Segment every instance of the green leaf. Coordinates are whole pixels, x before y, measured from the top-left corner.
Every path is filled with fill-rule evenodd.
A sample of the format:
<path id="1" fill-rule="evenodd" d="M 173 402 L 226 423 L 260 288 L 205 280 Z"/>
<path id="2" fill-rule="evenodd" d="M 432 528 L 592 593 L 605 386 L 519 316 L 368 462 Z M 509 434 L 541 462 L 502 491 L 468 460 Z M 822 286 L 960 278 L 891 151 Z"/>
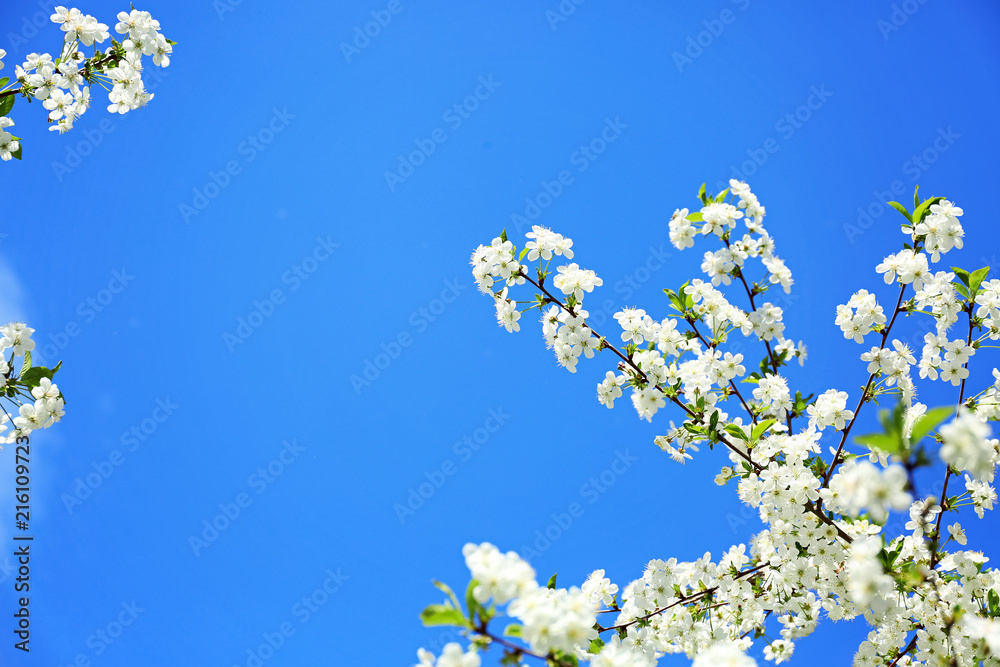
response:
<path id="1" fill-rule="evenodd" d="M 965 285 L 960 283 L 955 282 L 951 284 L 955 287 L 955 291 L 962 295 L 965 299 L 969 299 L 969 294 L 967 289 Z"/>
<path id="2" fill-rule="evenodd" d="M 437 580 L 432 580 L 434 586 L 448 595 L 453 605 L 456 609 L 460 609 L 461 606 L 456 596 L 450 587 L 446 584 Z"/>
<path id="3" fill-rule="evenodd" d="M 671 290 L 669 289 L 663 289 L 664 292 L 668 297 L 674 309 L 680 312 L 684 312 L 684 303 L 683 296 L 679 295 Z"/>
<path id="4" fill-rule="evenodd" d="M 4 116 L 8 115 L 14 104 L 15 98 L 15 94 L 11 94 L 0 97 L 0 116 Z"/>
<path id="5" fill-rule="evenodd" d="M 748 376 L 741 381 L 741 383 L 746 383 L 759 384 L 759 382 L 762 377 L 760 373 L 754 372 Z"/>
<path id="6" fill-rule="evenodd" d="M 470 624 L 461 611 L 449 605 L 437 604 L 430 605 L 420 613 L 420 618 L 425 626 L 438 626 L 445 625 L 470 628 Z"/>
<path id="7" fill-rule="evenodd" d="M 474 617 L 477 611 L 481 609 L 482 605 L 478 602 L 474 596 L 474 591 L 479 582 L 473 579 L 470 582 L 466 592 L 466 606 L 470 618 Z"/>
<path id="8" fill-rule="evenodd" d="M 689 284 L 689 281 L 682 284 L 678 293 L 678 294 L 683 296 L 684 308 L 687 309 L 691 309 L 694 304 L 694 299 L 690 294 L 686 292 L 686 288 Z"/>
<path id="9" fill-rule="evenodd" d="M 952 271 L 957 275 L 964 285 L 968 286 L 970 282 L 970 273 L 958 267 L 951 267 Z"/>
<path id="10" fill-rule="evenodd" d="M 698 211 L 691 213 L 687 216 L 687 220 L 691 222 L 703 222 L 703 217 L 701 211 Z"/>
<path id="11" fill-rule="evenodd" d="M 506 242 L 508 239 L 505 228 L 503 229 L 500 236 L 502 242 Z"/>
<path id="12" fill-rule="evenodd" d="M 954 413 L 954 408 L 949 406 L 944 406 L 931 409 L 915 421 L 911 433 L 910 442 L 915 444 L 921 441 L 927 434 L 933 430 Z"/>
<path id="13" fill-rule="evenodd" d="M 172 46 L 177 44 L 178 43 L 174 41 L 169 39 L 166 39 L 165 41 Z"/>
<path id="14" fill-rule="evenodd" d="M 749 440 L 746 435 L 740 427 L 734 424 L 727 424 L 724 429 L 728 433 L 733 436 L 745 442 Z"/>
<path id="15" fill-rule="evenodd" d="M 16 159 L 21 160 L 22 158 L 22 154 L 23 144 L 19 138 L 15 137 L 16 140 L 18 140 L 18 149 L 11 152 L 11 156 Z"/>
<path id="16" fill-rule="evenodd" d="M 931 197 L 923 202 L 915 208 L 912 218 L 914 225 L 919 224 L 926 216 L 929 211 L 929 207 L 945 199 L 942 197 Z"/>
<path id="17" fill-rule="evenodd" d="M 579 662 L 576 656 L 558 650 L 553 652 L 553 656 L 555 664 L 562 665 L 570 665 L 573 667 L 578 667 Z"/>
<path id="18" fill-rule="evenodd" d="M 974 299 L 982 282 L 989 273 L 990 267 L 986 266 L 975 271 L 970 275 L 969 288 L 969 298 Z"/>
<path id="19" fill-rule="evenodd" d="M 520 624 L 509 624 L 505 629 L 503 633 L 504 636 L 521 638 L 523 635 L 523 626 Z"/>
<path id="20" fill-rule="evenodd" d="M 719 414 L 720 414 L 718 410 L 712 412 L 710 419 L 709 430 L 713 432 L 716 431 L 717 426 L 719 418 Z"/>
<path id="21" fill-rule="evenodd" d="M 556 587 L 557 573 L 552 575 L 548 581 L 547 588 L 550 589 L 555 589 Z"/>
<path id="22" fill-rule="evenodd" d="M 919 204 L 919 196 L 918 194 L 919 190 L 919 186 L 918 184 L 915 188 L 914 195 L 914 205 L 915 211 Z"/>
<path id="23" fill-rule="evenodd" d="M 1 88 L 7 85 L 9 81 L 9 77 L 2 77 L 4 78 L 0 78 L 0 88 Z"/>
<path id="24" fill-rule="evenodd" d="M 713 200 L 717 203 L 721 203 L 725 201 L 726 197 L 729 193 L 729 189 L 728 188 L 724 190 Z"/>
<path id="25" fill-rule="evenodd" d="M 522 654 L 518 651 L 509 648 L 505 648 L 503 657 L 500 660 L 500 665 L 504 667 L 520 667 L 523 665 Z"/>
<path id="26" fill-rule="evenodd" d="M 703 205 L 707 205 L 709 202 L 706 193 L 706 185 L 707 184 L 703 183 L 700 188 L 698 194 L 699 199 L 702 201 Z"/>
<path id="27" fill-rule="evenodd" d="M 20 376 L 19 381 L 24 384 L 30 389 L 39 386 L 41 378 L 45 377 L 51 380 L 55 371 L 46 367 L 36 366 L 29 369 Z"/>
<path id="28" fill-rule="evenodd" d="M 761 436 L 765 432 L 773 425 L 778 422 L 776 421 L 778 420 L 770 419 L 762 422 L 753 428 L 752 435 L 751 434 L 752 441 L 756 442 Z"/>
<path id="29" fill-rule="evenodd" d="M 26 351 L 24 355 L 22 366 L 19 377 L 24 375 L 27 370 L 31 368 L 31 355 L 30 351 Z"/>
<path id="30" fill-rule="evenodd" d="M 684 429 L 691 433 L 698 435 L 704 434 L 704 430 L 701 426 L 694 425 L 689 422 L 683 422 L 682 425 Z"/>
<path id="31" fill-rule="evenodd" d="M 877 449 L 892 454 L 900 453 L 901 443 L 899 437 L 886 434 L 869 434 L 865 435 L 856 436 L 855 441 L 872 449 Z"/>
<path id="32" fill-rule="evenodd" d="M 592 640 L 588 649 L 589 653 L 594 654 L 598 654 L 605 645 L 604 641 L 599 637 L 597 637 Z"/>
<path id="33" fill-rule="evenodd" d="M 887 203 L 902 214 L 908 221 L 912 223 L 913 221 L 910 214 L 904 206 L 898 202 L 892 201 Z"/>
<path id="34" fill-rule="evenodd" d="M 523 260 L 529 249 L 526 247 L 522 249 L 518 258 L 518 262 L 521 263 Z"/>

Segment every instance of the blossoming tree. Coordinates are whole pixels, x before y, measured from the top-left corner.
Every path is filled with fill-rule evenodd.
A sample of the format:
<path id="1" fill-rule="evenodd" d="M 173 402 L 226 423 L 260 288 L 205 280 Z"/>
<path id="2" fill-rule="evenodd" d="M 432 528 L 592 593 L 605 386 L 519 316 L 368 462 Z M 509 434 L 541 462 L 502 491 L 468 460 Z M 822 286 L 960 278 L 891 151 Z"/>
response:
<path id="1" fill-rule="evenodd" d="M 115 32 L 126 37 L 123 42 L 111 38 L 111 46 L 103 50 L 97 47 L 109 38 L 108 26 L 74 8 L 58 6 L 50 19 L 64 31 L 63 44 L 55 60 L 50 53 L 29 53 L 23 64 L 15 67 L 16 82 L 11 83 L 9 77 L 0 77 L 0 160 L 21 159 L 21 140 L 5 129 L 15 125 L 9 115 L 18 94 L 30 101 L 39 100 L 48 112 L 49 129 L 61 133 L 72 129 L 74 122 L 90 107 L 90 87 L 95 84 L 108 89 L 108 112 L 123 114 L 146 105 L 154 96 L 146 91 L 142 80 L 143 56 L 151 56 L 155 66 L 168 67 L 174 43 L 159 33 L 160 25 L 147 11 L 119 12 Z M 93 47 L 93 55 L 87 56 L 81 47 Z M 0 48 L 0 59 L 7 57 L 6 51 Z"/>
<path id="2" fill-rule="evenodd" d="M 638 308 L 625 308 L 614 316 L 621 331 L 603 335 L 589 326 L 583 301 L 603 280 L 573 262 L 572 240 L 536 225 L 520 251 L 505 233 L 472 253 L 473 274 L 481 291 L 493 297 L 500 325 L 518 332 L 522 313 L 538 308 L 545 340 L 561 366 L 575 373 L 580 356 L 609 355 L 615 366 L 597 386 L 597 401 L 611 409 L 627 388 L 639 416 L 649 421 L 670 403 L 681 419 L 653 442 L 681 464 L 702 446 L 728 454 L 715 483 L 734 486 L 741 500 L 758 511 L 765 529 L 712 560 L 710 553 L 693 562 L 657 558 L 647 563 L 640 577 L 620 587 L 598 570 L 578 586 L 540 585 L 531 566 L 517 554 L 486 543 L 465 545 L 463 553 L 472 577 L 463 602 L 444 583 L 434 582 L 448 597 L 421 613 L 425 625 L 453 625 L 466 633 L 468 644 L 448 643 L 439 657 L 418 650 L 419 667 L 479 667 L 482 652 L 496 646 L 504 664 L 518 665 L 532 659 L 563 667 L 587 661 L 595 667 L 650 666 L 663 654 L 684 653 L 699 666 L 756 664 L 745 651 L 771 627 L 781 631 L 764 648 L 765 659 L 780 663 L 792 658 L 796 640 L 815 631 L 823 615 L 832 620 L 863 617 L 873 628 L 856 652 L 855 665 L 1000 665 L 1000 574 L 981 552 L 963 549 L 967 540 L 956 514 L 971 509 L 981 519 L 997 497 L 992 484 L 1000 452 L 987 421 L 1000 419 L 1000 371 L 993 369 L 993 385 L 967 389 L 970 359 L 990 340 L 1000 340 L 1000 279 L 987 280 L 988 268 L 931 271 L 944 254 L 963 245 L 962 210 L 941 197 L 914 198 L 913 210 L 892 202 L 904 218 L 905 247 L 875 267 L 899 292 L 890 311 L 863 289 L 837 308 L 835 322 L 845 337 L 865 346 L 867 382 L 850 410 L 848 393 L 832 388 L 815 397 L 789 387 L 781 369 L 795 360 L 804 364 L 807 348 L 786 336 L 782 308 L 764 300 L 769 289 L 791 290 L 792 276 L 763 225 L 765 209 L 746 184 L 735 180 L 718 196 L 701 189 L 699 210 L 677 209 L 669 224 L 670 241 L 678 250 L 693 247 L 699 235 L 716 243 L 701 262 L 705 277 L 665 291 L 672 313 L 658 320 Z M 933 318 L 919 358 L 892 333 L 900 314 Z M 850 436 L 864 407 L 885 397 L 898 401 L 895 409 L 880 411 L 884 433 Z M 930 408 L 916 400 L 916 379 L 949 383 L 955 393 L 952 405 Z M 942 496 L 919 493 L 914 472 L 938 459 L 945 463 Z M 904 534 L 889 536 L 883 528 L 891 510 L 909 512 Z M 742 351 L 741 337 L 760 349 L 760 363 L 752 367 Z M 515 301 L 509 291 L 531 285 L 534 299 Z"/>
<path id="3" fill-rule="evenodd" d="M 15 122 L 8 116 L 18 95 L 30 101 L 39 100 L 48 112 L 49 129 L 63 133 L 71 129 L 76 121 L 90 106 L 90 87 L 95 84 L 108 89 L 109 112 L 123 114 L 146 105 L 154 96 L 146 91 L 142 78 L 143 56 L 151 56 L 155 66 L 168 67 L 174 43 L 159 33 L 160 25 L 147 11 L 118 12 L 115 31 L 126 38 L 121 43 L 114 39 L 105 51 L 95 46 L 109 39 L 108 26 L 74 8 L 56 6 L 50 19 L 63 30 L 63 43 L 55 60 L 50 53 L 30 53 L 22 65 L 15 67 L 16 82 L 11 83 L 9 77 L 0 77 L 0 160 L 21 159 L 21 139 L 6 131 Z M 64 416 L 65 399 L 52 379 L 61 366 L 61 361 L 52 368 L 32 366 L 31 353 L 35 346 L 31 336 L 34 330 L 22 323 L 12 322 L 0 328 L 0 442 L 8 443 L 19 442 L 34 430 L 49 427 Z M 93 47 L 93 54 L 87 57 L 82 48 Z M 7 57 L 6 51 L 0 48 L 0 59 Z"/>

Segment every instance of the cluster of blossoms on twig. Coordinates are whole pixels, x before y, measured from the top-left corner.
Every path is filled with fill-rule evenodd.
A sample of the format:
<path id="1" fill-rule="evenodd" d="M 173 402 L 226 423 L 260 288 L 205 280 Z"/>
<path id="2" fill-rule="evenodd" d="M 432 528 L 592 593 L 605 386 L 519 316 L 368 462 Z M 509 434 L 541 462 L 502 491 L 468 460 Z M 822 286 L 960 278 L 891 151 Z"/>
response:
<path id="1" fill-rule="evenodd" d="M 0 397 L 12 405 L 14 416 L 1 404 L 3 413 L 0 417 L 0 442 L 7 444 L 12 443 L 38 429 L 47 428 L 62 418 L 65 404 L 64 397 L 52 379 L 61 366 L 61 362 L 51 369 L 41 366 L 31 366 L 31 352 L 36 345 L 31 336 L 35 331 L 22 323 L 12 322 L 0 328 Z M 15 427 L 8 431 L 10 423 Z"/>
<path id="2" fill-rule="evenodd" d="M 878 304 L 876 294 L 861 290 L 837 309 L 835 320 L 846 338 L 868 346 L 860 356 L 870 375 L 852 410 L 847 392 L 829 388 L 818 396 L 791 390 L 782 370 L 791 360 L 806 361 L 806 347 L 786 337 L 782 308 L 761 298 L 774 286 L 789 292 L 794 280 L 763 225 L 766 211 L 746 184 L 735 180 L 718 196 L 700 190 L 701 210 L 678 209 L 669 222 L 670 240 L 679 250 L 693 246 L 698 236 L 715 238 L 722 247 L 705 253 L 702 268 L 708 280 L 696 279 L 666 293 L 672 313 L 659 320 L 639 308 L 626 308 L 614 316 L 622 333 L 608 339 L 589 326 L 583 300 L 602 280 L 573 262 L 550 269 L 553 258 L 573 259 L 572 240 L 536 225 L 520 253 L 505 233 L 472 253 L 473 274 L 480 289 L 494 298 L 499 324 L 517 332 L 523 312 L 539 308 L 544 338 L 560 365 L 575 373 L 578 360 L 607 350 L 617 363 L 597 386 L 598 401 L 611 409 L 626 389 L 639 416 L 649 421 L 670 402 L 683 419 L 654 442 L 681 464 L 702 447 L 724 447 L 729 455 L 715 483 L 734 483 L 740 500 L 757 509 L 765 529 L 713 560 L 709 554 L 693 562 L 652 559 L 641 577 L 620 588 L 597 570 L 578 588 L 541 587 L 531 566 L 515 552 L 502 553 L 491 544 L 467 545 L 463 551 L 472 576 L 464 607 L 445 584 L 436 583 L 450 598 L 423 611 L 424 624 L 461 627 L 470 640 L 466 649 L 454 642 L 438 658 L 420 649 L 421 667 L 479 667 L 481 652 L 496 644 L 504 651 L 503 664 L 520 664 L 530 656 L 554 665 L 649 666 L 664 654 L 686 653 L 697 666 L 757 664 L 745 652 L 757 638 L 765 638 L 764 658 L 781 664 L 792 656 L 797 640 L 814 632 L 822 616 L 835 620 L 864 617 L 873 628 L 855 655 L 855 665 L 1000 665 L 1000 574 L 980 551 L 944 548 L 967 543 L 959 523 L 942 527 L 943 516 L 971 506 L 980 519 L 995 503 L 994 474 L 1000 452 L 987 421 L 1000 419 L 1000 371 L 993 369 L 995 382 L 977 393 L 965 391 L 970 359 L 989 341 L 1000 340 L 1000 280 L 986 280 L 989 269 L 930 271 L 946 252 L 962 246 L 961 209 L 940 197 L 914 200 L 913 211 L 893 202 L 905 219 L 906 246 L 876 267 L 900 291 L 891 311 Z M 905 343 L 890 337 L 899 314 L 933 317 L 935 325 L 918 360 Z M 853 437 L 861 452 L 849 452 L 851 430 L 865 405 L 886 396 L 897 397 L 897 408 L 880 412 L 884 432 Z M 959 389 L 953 406 L 931 408 L 917 401 L 914 366 L 920 379 L 944 381 Z M 914 471 L 937 460 L 945 462 L 942 496 L 919 495 Z M 743 338 L 762 349 L 759 367 L 748 374 L 744 355 L 724 348 Z M 909 513 L 904 535 L 887 535 L 883 526 L 892 511 Z M 533 301 L 514 301 L 508 291 L 529 282 L 536 290 Z M 488 624 L 502 614 L 519 620 L 500 632 Z M 948 495 L 951 478 L 964 483 L 964 493 Z M 742 308 L 719 288 L 734 285 Z M 749 277 L 754 260 L 764 267 L 762 279 Z M 956 336 L 951 328 L 964 318 L 967 323 Z"/>
<path id="3" fill-rule="evenodd" d="M 174 43 L 159 33 L 160 25 L 148 12 L 133 9 L 129 12 L 119 12 L 114 30 L 125 39 L 121 42 L 112 38 L 110 47 L 103 50 L 97 46 L 110 38 L 109 26 L 78 10 L 58 6 L 50 19 L 64 31 L 63 45 L 56 59 L 49 53 L 30 53 L 22 64 L 15 67 L 16 82 L 11 83 L 9 77 L 0 78 L 0 160 L 22 157 L 20 139 L 5 130 L 14 124 L 9 115 L 18 93 L 30 101 L 39 100 L 48 112 L 49 129 L 63 133 L 71 129 L 74 123 L 90 106 L 92 85 L 96 84 L 108 90 L 108 112 L 122 114 L 146 105 L 154 96 L 145 89 L 142 78 L 143 56 L 151 56 L 155 66 L 165 67 L 169 65 Z M 93 54 L 87 57 L 81 47 L 93 47 Z M 6 52 L 0 48 L 0 59 L 6 57 Z"/>

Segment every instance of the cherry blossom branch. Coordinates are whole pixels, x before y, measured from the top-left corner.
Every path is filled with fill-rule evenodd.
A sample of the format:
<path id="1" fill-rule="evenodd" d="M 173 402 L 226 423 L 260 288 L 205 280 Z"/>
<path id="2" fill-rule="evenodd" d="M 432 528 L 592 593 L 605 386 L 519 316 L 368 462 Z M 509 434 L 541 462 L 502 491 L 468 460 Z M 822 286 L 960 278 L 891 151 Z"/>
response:
<path id="1" fill-rule="evenodd" d="M 703 597 L 710 595 L 718 589 L 718 585 L 690 595 L 681 597 L 677 600 L 661 608 L 627 623 L 607 627 L 603 627 L 598 624 L 598 632 L 601 633 L 611 630 L 621 630 L 626 629 L 632 625 L 647 620 L 652 617 L 662 613 L 680 604 L 686 604 L 697 600 Z M 756 573 L 769 566 L 769 564 L 765 563 L 739 573 L 733 580 L 738 580 L 742 578 Z"/>
<path id="2" fill-rule="evenodd" d="M 739 277 L 745 289 L 748 296 L 752 312 L 757 312 L 756 309 L 753 291 L 749 287 L 743 275 L 742 269 L 738 267 L 735 274 Z M 765 345 L 772 367 L 774 374 L 778 374 L 778 362 L 768 341 L 764 340 Z M 790 434 L 792 431 L 792 415 L 786 409 L 786 423 Z M 727 249 L 729 246 L 728 239 L 724 239 Z"/>
<path id="3" fill-rule="evenodd" d="M 602 336 L 585 322 L 584 325 L 603 341 L 604 346 L 612 351 L 625 363 L 638 373 L 647 384 L 651 384 L 674 403 L 685 411 L 691 418 L 696 419 L 702 426 L 707 426 L 703 418 L 674 396 L 670 394 L 659 385 L 650 382 L 647 375 L 628 357 L 620 352 L 617 347 L 608 343 L 606 338 Z M 536 281 L 526 274 L 522 267 L 519 274 L 544 293 L 552 303 L 558 304 L 572 316 L 576 316 L 573 310 L 551 294 L 541 283 Z M 716 437 L 732 451 L 744 459 L 757 472 L 761 471 L 762 467 L 751 459 L 748 453 L 744 453 L 721 434 L 716 432 Z"/>
<path id="4" fill-rule="evenodd" d="M 827 487 L 835 469 L 840 461 L 840 456 L 854 424 L 857 420 L 861 410 L 868 396 L 868 391 L 877 373 L 872 373 L 869 377 L 855 410 L 852 418 L 845 428 L 839 446 L 823 480 L 821 489 Z M 902 284 L 893 314 L 887 326 L 883 331 L 879 350 L 884 348 L 890 332 L 898 314 L 902 312 L 901 305 L 906 288 L 906 284 Z"/>
<path id="5" fill-rule="evenodd" d="M 735 393 L 743 407 L 754 424 L 757 424 L 757 416 L 750 408 L 746 402 L 738 389 L 731 379 L 728 383 Z M 698 330 L 694 320 L 685 318 L 698 338 L 708 349 L 713 349 L 716 345 L 710 345 Z"/>
<path id="6" fill-rule="evenodd" d="M 574 667 L 573 664 L 553 657 L 536 653 L 493 634 L 488 631 L 485 623 L 483 623 L 475 629 L 476 633 L 486 637 L 495 642 L 509 649 L 517 654 L 531 657 L 543 660 L 549 661 L 558 667 Z"/>
<path id="7" fill-rule="evenodd" d="M 752 312 L 756 312 L 754 297 L 744 277 L 741 269 L 736 272 L 736 273 L 743 285 L 749 298 Z M 764 339 L 764 341 L 772 367 L 774 373 L 777 374 L 778 370 L 778 362 L 768 341 Z M 726 242 L 727 247 L 729 247 L 728 240 Z"/>
<path id="8" fill-rule="evenodd" d="M 947 498 L 947 490 L 948 484 L 951 474 L 951 466 L 946 463 L 946 473 L 942 488 L 942 496 L 939 504 L 941 508 L 937 518 L 934 534 L 934 540 L 935 544 L 940 543 L 940 528 L 945 511 L 949 508 Z M 968 315 L 969 323 L 967 339 L 967 345 L 971 345 L 973 329 L 973 318 L 972 311 L 973 305 L 970 303 L 968 307 Z M 966 381 L 967 378 L 962 378 L 960 387 L 960 391 L 956 410 L 963 404 Z M 938 554 L 938 550 L 935 545 L 931 560 L 931 569 L 937 564 Z M 962 367 L 968 372 L 968 368 L 971 361 L 971 356 Z"/>
<path id="9" fill-rule="evenodd" d="M 912 638 L 907 646 L 900 653 L 887 667 L 895 667 L 902 658 L 908 653 L 916 647 L 917 638 L 916 633 Z"/>
<path id="10" fill-rule="evenodd" d="M 807 501 L 804 505 L 807 511 L 812 513 L 823 522 L 834 527 L 837 531 L 839 536 L 849 544 L 853 541 L 836 523 L 836 522 L 822 511 L 821 505 Z M 603 341 L 605 346 L 613 352 L 639 374 L 648 382 L 648 376 L 633 363 L 631 359 L 624 355 L 613 345 L 607 343 L 606 339 L 588 325 L 584 323 L 595 335 Z M 542 291 L 552 302 L 557 304 L 565 310 L 572 316 L 576 316 L 573 310 L 551 294 L 541 283 L 534 280 L 521 269 L 520 274 L 533 285 Z M 720 434 L 716 434 L 720 441 L 747 461 L 755 472 L 760 472 L 764 469 L 751 459 L 749 455 L 742 452 Z M 704 420 L 675 397 L 668 394 L 660 385 L 656 383 L 654 386 L 689 415 L 705 426 Z"/>

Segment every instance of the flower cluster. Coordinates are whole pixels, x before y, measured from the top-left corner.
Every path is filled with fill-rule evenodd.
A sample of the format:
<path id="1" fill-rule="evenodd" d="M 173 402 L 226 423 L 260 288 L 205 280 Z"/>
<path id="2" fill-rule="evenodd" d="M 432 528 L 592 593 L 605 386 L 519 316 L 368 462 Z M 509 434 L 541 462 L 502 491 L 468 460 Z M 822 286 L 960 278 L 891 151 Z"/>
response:
<path id="1" fill-rule="evenodd" d="M 684 420 L 653 440 L 671 458 L 684 464 L 703 443 L 728 454 L 715 483 L 734 483 L 739 498 L 758 512 L 764 529 L 713 558 L 710 552 L 693 561 L 651 559 L 638 578 L 620 587 L 598 569 L 578 588 L 539 587 L 527 562 L 488 544 L 466 546 L 464 552 L 473 579 L 467 616 L 457 602 L 426 612 L 432 624 L 448 619 L 470 636 L 470 652 L 447 647 L 448 665 L 471 664 L 494 643 L 505 647 L 504 664 L 519 664 L 531 656 L 561 667 L 588 661 L 595 666 L 649 666 L 666 654 L 687 654 L 696 666 L 757 664 L 746 653 L 755 637 L 768 636 L 763 659 L 780 664 L 792 658 L 798 640 L 813 633 L 821 620 L 864 618 L 874 627 L 855 654 L 855 665 L 1000 664 L 1000 571 L 986 567 L 988 557 L 966 547 L 967 537 L 960 524 L 942 525 L 944 515 L 970 506 L 981 519 L 997 498 L 993 484 L 1000 448 L 986 421 L 1000 419 L 1000 370 L 993 369 L 994 383 L 976 393 L 967 387 L 970 361 L 985 339 L 1000 340 L 1000 280 L 987 280 L 988 269 L 930 272 L 930 264 L 962 243 L 961 209 L 939 196 L 916 202 L 912 212 L 893 202 L 906 219 L 907 246 L 875 267 L 899 292 L 893 312 L 885 312 L 874 294 L 862 289 L 836 308 L 834 322 L 847 338 L 863 344 L 868 333 L 881 334 L 860 357 L 869 375 L 855 409 L 848 409 L 848 392 L 830 388 L 817 396 L 793 389 L 783 368 L 793 359 L 805 362 L 805 346 L 786 337 L 782 309 L 762 298 L 771 288 L 791 289 L 793 278 L 764 227 L 765 209 L 746 184 L 735 180 L 718 196 L 700 191 L 700 210 L 678 209 L 669 222 L 669 240 L 679 249 L 693 247 L 698 237 L 714 237 L 719 246 L 703 253 L 703 276 L 666 293 L 669 312 L 626 307 L 613 316 L 620 332 L 606 339 L 590 327 L 582 302 L 602 281 L 573 262 L 550 271 L 547 263 L 560 254 L 572 260 L 571 239 L 535 226 L 521 254 L 505 234 L 473 253 L 473 272 L 480 289 L 495 296 L 500 324 L 518 324 L 507 289 L 529 282 L 537 291 L 529 307 L 541 310 L 543 336 L 562 366 L 575 373 L 579 356 L 610 352 L 616 358 L 597 386 L 597 400 L 611 409 L 629 388 L 634 409 L 646 421 L 671 404 Z M 849 434 L 865 405 L 897 396 L 898 407 L 881 415 L 885 433 L 854 436 L 862 451 L 850 452 Z M 919 360 L 907 345 L 890 335 L 900 313 L 934 318 Z M 958 390 L 953 405 L 934 409 L 916 401 L 915 365 L 921 379 L 944 379 Z M 920 495 L 913 470 L 933 465 L 932 455 L 943 464 L 945 496 Z M 487 627 L 496 612 L 489 600 L 523 622 L 499 636 Z M 892 512 L 907 512 L 904 534 L 888 534 L 884 525 Z M 963 317 L 969 324 L 959 337 L 948 333 Z M 542 263 L 534 276 L 522 261 Z M 422 651 L 421 666 L 435 664 Z"/>
<path id="2" fill-rule="evenodd" d="M 537 587 L 534 570 L 514 552 L 501 553 L 494 545 L 487 543 L 476 545 L 470 543 L 465 545 L 463 552 L 467 566 L 478 584 L 473 591 L 475 598 L 482 604 L 492 598 L 496 603 L 502 604 Z"/>
<path id="3" fill-rule="evenodd" d="M 49 129 L 61 133 L 68 131 L 90 106 L 92 84 L 110 87 L 108 111 L 121 114 L 145 106 L 154 96 L 146 90 L 142 77 L 143 56 L 151 56 L 155 66 L 168 67 L 174 43 L 161 35 L 159 22 L 146 11 L 119 12 L 115 32 L 125 37 L 122 43 L 113 38 L 111 46 L 104 50 L 96 46 L 110 39 L 109 26 L 77 9 L 57 6 L 50 20 L 60 25 L 64 35 L 63 45 L 56 59 L 50 53 L 30 53 L 22 64 L 15 67 L 16 81 L 0 91 L 0 128 L 9 127 L 13 122 L 8 116 L 17 94 L 42 101 L 42 106 L 48 111 Z M 21 147 L 17 138 L 0 129 L 0 158 L 7 161 L 13 157 L 20 158 Z M 91 57 L 84 54 L 80 47 L 94 47 Z M 7 54 L 0 49 L 0 58 Z"/>
<path id="4" fill-rule="evenodd" d="M 868 508 L 871 518 L 877 522 L 884 522 L 890 509 L 899 511 L 908 509 L 912 499 L 905 490 L 907 483 L 906 471 L 897 464 L 881 470 L 870 462 L 853 459 L 841 467 L 829 482 L 829 486 L 820 491 L 820 495 L 827 507 L 845 515 L 856 517 L 860 515 L 862 508 Z"/>
<path id="5" fill-rule="evenodd" d="M 865 335 L 871 332 L 880 330 L 887 320 L 882 307 L 877 303 L 874 295 L 863 289 L 851 296 L 847 304 L 838 306 L 835 322 L 841 329 L 845 338 L 852 339 L 858 343 L 863 343 Z"/>
<path id="6" fill-rule="evenodd" d="M 998 452 L 998 440 L 989 439 L 990 427 L 967 409 L 963 408 L 955 420 L 941 427 L 939 431 L 944 443 L 940 453 L 943 460 L 957 470 L 968 472 L 979 481 L 993 482 L 995 468 L 1000 459 L 1000 452 Z"/>
<path id="7" fill-rule="evenodd" d="M 839 391 L 831 389 L 819 396 L 814 404 L 807 407 L 807 413 L 810 418 L 810 424 L 822 428 L 832 426 L 837 430 L 842 430 L 845 426 L 854 416 L 854 412 L 845 408 L 848 396 L 847 392 Z"/>
<path id="8" fill-rule="evenodd" d="M 594 627 L 596 620 L 596 605 L 579 588 L 555 589 L 537 587 L 510 604 L 508 608 L 509 614 L 523 621 L 524 626 L 522 634 L 532 649 L 540 653 L 560 652 L 571 654 L 577 649 L 586 648 L 598 635 Z"/>
<path id="9" fill-rule="evenodd" d="M 20 322 L 12 322 L 0 328 L 0 396 L 13 404 L 16 416 L 12 417 L 5 408 L 0 418 L 0 441 L 9 444 L 29 435 L 33 431 L 50 427 L 64 416 L 64 399 L 58 387 L 51 379 L 60 366 L 50 369 L 31 365 L 31 353 L 36 343 L 31 337 L 35 330 Z M 4 435 L 12 422 L 14 429 Z M 21 364 L 15 364 L 15 358 L 22 358 Z M 19 365 L 20 371 L 14 372 Z"/>

